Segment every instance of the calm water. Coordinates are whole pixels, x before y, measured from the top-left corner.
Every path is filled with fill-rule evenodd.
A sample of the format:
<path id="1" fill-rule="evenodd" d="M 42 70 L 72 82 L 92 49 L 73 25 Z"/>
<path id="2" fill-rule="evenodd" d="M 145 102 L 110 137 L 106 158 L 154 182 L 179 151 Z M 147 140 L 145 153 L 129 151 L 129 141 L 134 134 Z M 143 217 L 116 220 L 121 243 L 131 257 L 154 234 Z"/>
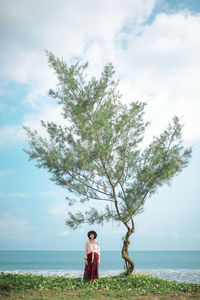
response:
<path id="1" fill-rule="evenodd" d="M 67 277 L 69 276 L 82 277 L 84 269 L 84 251 L 0 251 L 0 271 L 15 273 L 30 273 L 54 276 L 62 275 Z M 135 264 L 135 268 L 134 272 L 147 273 L 165 279 L 190 282 L 200 282 L 200 251 L 130 251 L 130 256 L 133 260 Z M 99 266 L 99 277 L 118 274 L 124 271 L 123 267 L 124 261 L 121 257 L 121 251 L 101 251 L 101 262 Z"/>

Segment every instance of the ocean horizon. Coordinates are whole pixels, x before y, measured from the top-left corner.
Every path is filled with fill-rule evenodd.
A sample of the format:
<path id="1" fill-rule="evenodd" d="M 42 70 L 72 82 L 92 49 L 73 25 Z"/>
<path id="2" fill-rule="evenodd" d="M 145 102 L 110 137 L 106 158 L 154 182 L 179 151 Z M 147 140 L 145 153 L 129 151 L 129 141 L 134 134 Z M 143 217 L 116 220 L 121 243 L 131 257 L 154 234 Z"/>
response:
<path id="1" fill-rule="evenodd" d="M 70 251 L 72 250 L 0 250 L 0 272 L 19 274 L 23 274 L 27 273 L 48 276 L 83 277 L 84 269 L 84 251 L 78 250 Z M 139 273 L 152 275 L 163 279 L 174 280 L 181 282 L 187 282 L 196 283 L 200 282 L 200 251 L 194 250 L 189 251 L 185 250 L 132 250 L 128 252 L 135 264 L 134 273 Z M 99 277 L 119 275 L 118 274 L 124 272 L 124 261 L 121 255 L 121 250 L 102 250 L 101 253 L 99 269 Z"/>

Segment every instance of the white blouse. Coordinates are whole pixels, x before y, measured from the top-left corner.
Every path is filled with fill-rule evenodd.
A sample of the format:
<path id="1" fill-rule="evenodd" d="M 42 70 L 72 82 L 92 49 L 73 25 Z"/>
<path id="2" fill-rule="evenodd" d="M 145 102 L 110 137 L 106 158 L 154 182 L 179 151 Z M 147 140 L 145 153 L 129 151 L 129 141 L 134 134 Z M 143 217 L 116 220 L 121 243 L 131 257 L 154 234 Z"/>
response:
<path id="1" fill-rule="evenodd" d="M 94 240 L 94 242 L 90 242 L 90 240 L 86 242 L 85 247 L 85 257 L 83 258 L 87 258 L 87 254 L 91 253 L 92 251 L 92 263 L 94 259 L 94 253 L 95 251 L 98 255 L 99 257 L 98 261 L 99 259 L 99 264 L 100 262 L 100 245 L 98 241 Z"/>

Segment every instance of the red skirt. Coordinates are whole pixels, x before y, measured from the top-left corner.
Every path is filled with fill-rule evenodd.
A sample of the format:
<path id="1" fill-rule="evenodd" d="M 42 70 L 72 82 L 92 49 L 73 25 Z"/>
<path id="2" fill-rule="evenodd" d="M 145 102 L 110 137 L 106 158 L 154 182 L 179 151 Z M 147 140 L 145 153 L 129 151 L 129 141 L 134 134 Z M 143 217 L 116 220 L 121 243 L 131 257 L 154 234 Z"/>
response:
<path id="1" fill-rule="evenodd" d="M 87 257 L 88 265 L 85 265 L 84 273 L 83 278 L 84 279 L 89 279 L 87 280 L 93 279 L 97 279 L 99 278 L 98 265 L 98 260 L 99 256 L 98 253 L 94 252 L 94 259 L 92 264 L 92 252 L 88 254 L 87 253 Z"/>

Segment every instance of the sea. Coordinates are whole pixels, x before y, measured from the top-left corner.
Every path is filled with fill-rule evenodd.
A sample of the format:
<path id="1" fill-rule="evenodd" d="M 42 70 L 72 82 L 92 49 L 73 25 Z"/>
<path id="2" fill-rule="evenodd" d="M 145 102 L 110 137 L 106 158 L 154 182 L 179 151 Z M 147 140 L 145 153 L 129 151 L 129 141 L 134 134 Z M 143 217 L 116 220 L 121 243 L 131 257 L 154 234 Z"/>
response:
<path id="1" fill-rule="evenodd" d="M 76 277 L 82 278 L 84 271 L 84 252 L 82 251 L 31 251 L 19 251 L 0 251 L 0 272 L 8 273 L 23 274 L 27 273 L 48 276 L 53 276 Z M 147 274 L 164 279 L 173 280 L 181 282 L 200 283 L 200 251 L 129 251 L 129 255 L 135 263 L 135 268 L 132 274 L 136 273 Z M 112 276 L 117 275 L 124 272 L 124 261 L 121 255 L 121 251 L 101 251 L 99 270 L 99 277 Z"/>

